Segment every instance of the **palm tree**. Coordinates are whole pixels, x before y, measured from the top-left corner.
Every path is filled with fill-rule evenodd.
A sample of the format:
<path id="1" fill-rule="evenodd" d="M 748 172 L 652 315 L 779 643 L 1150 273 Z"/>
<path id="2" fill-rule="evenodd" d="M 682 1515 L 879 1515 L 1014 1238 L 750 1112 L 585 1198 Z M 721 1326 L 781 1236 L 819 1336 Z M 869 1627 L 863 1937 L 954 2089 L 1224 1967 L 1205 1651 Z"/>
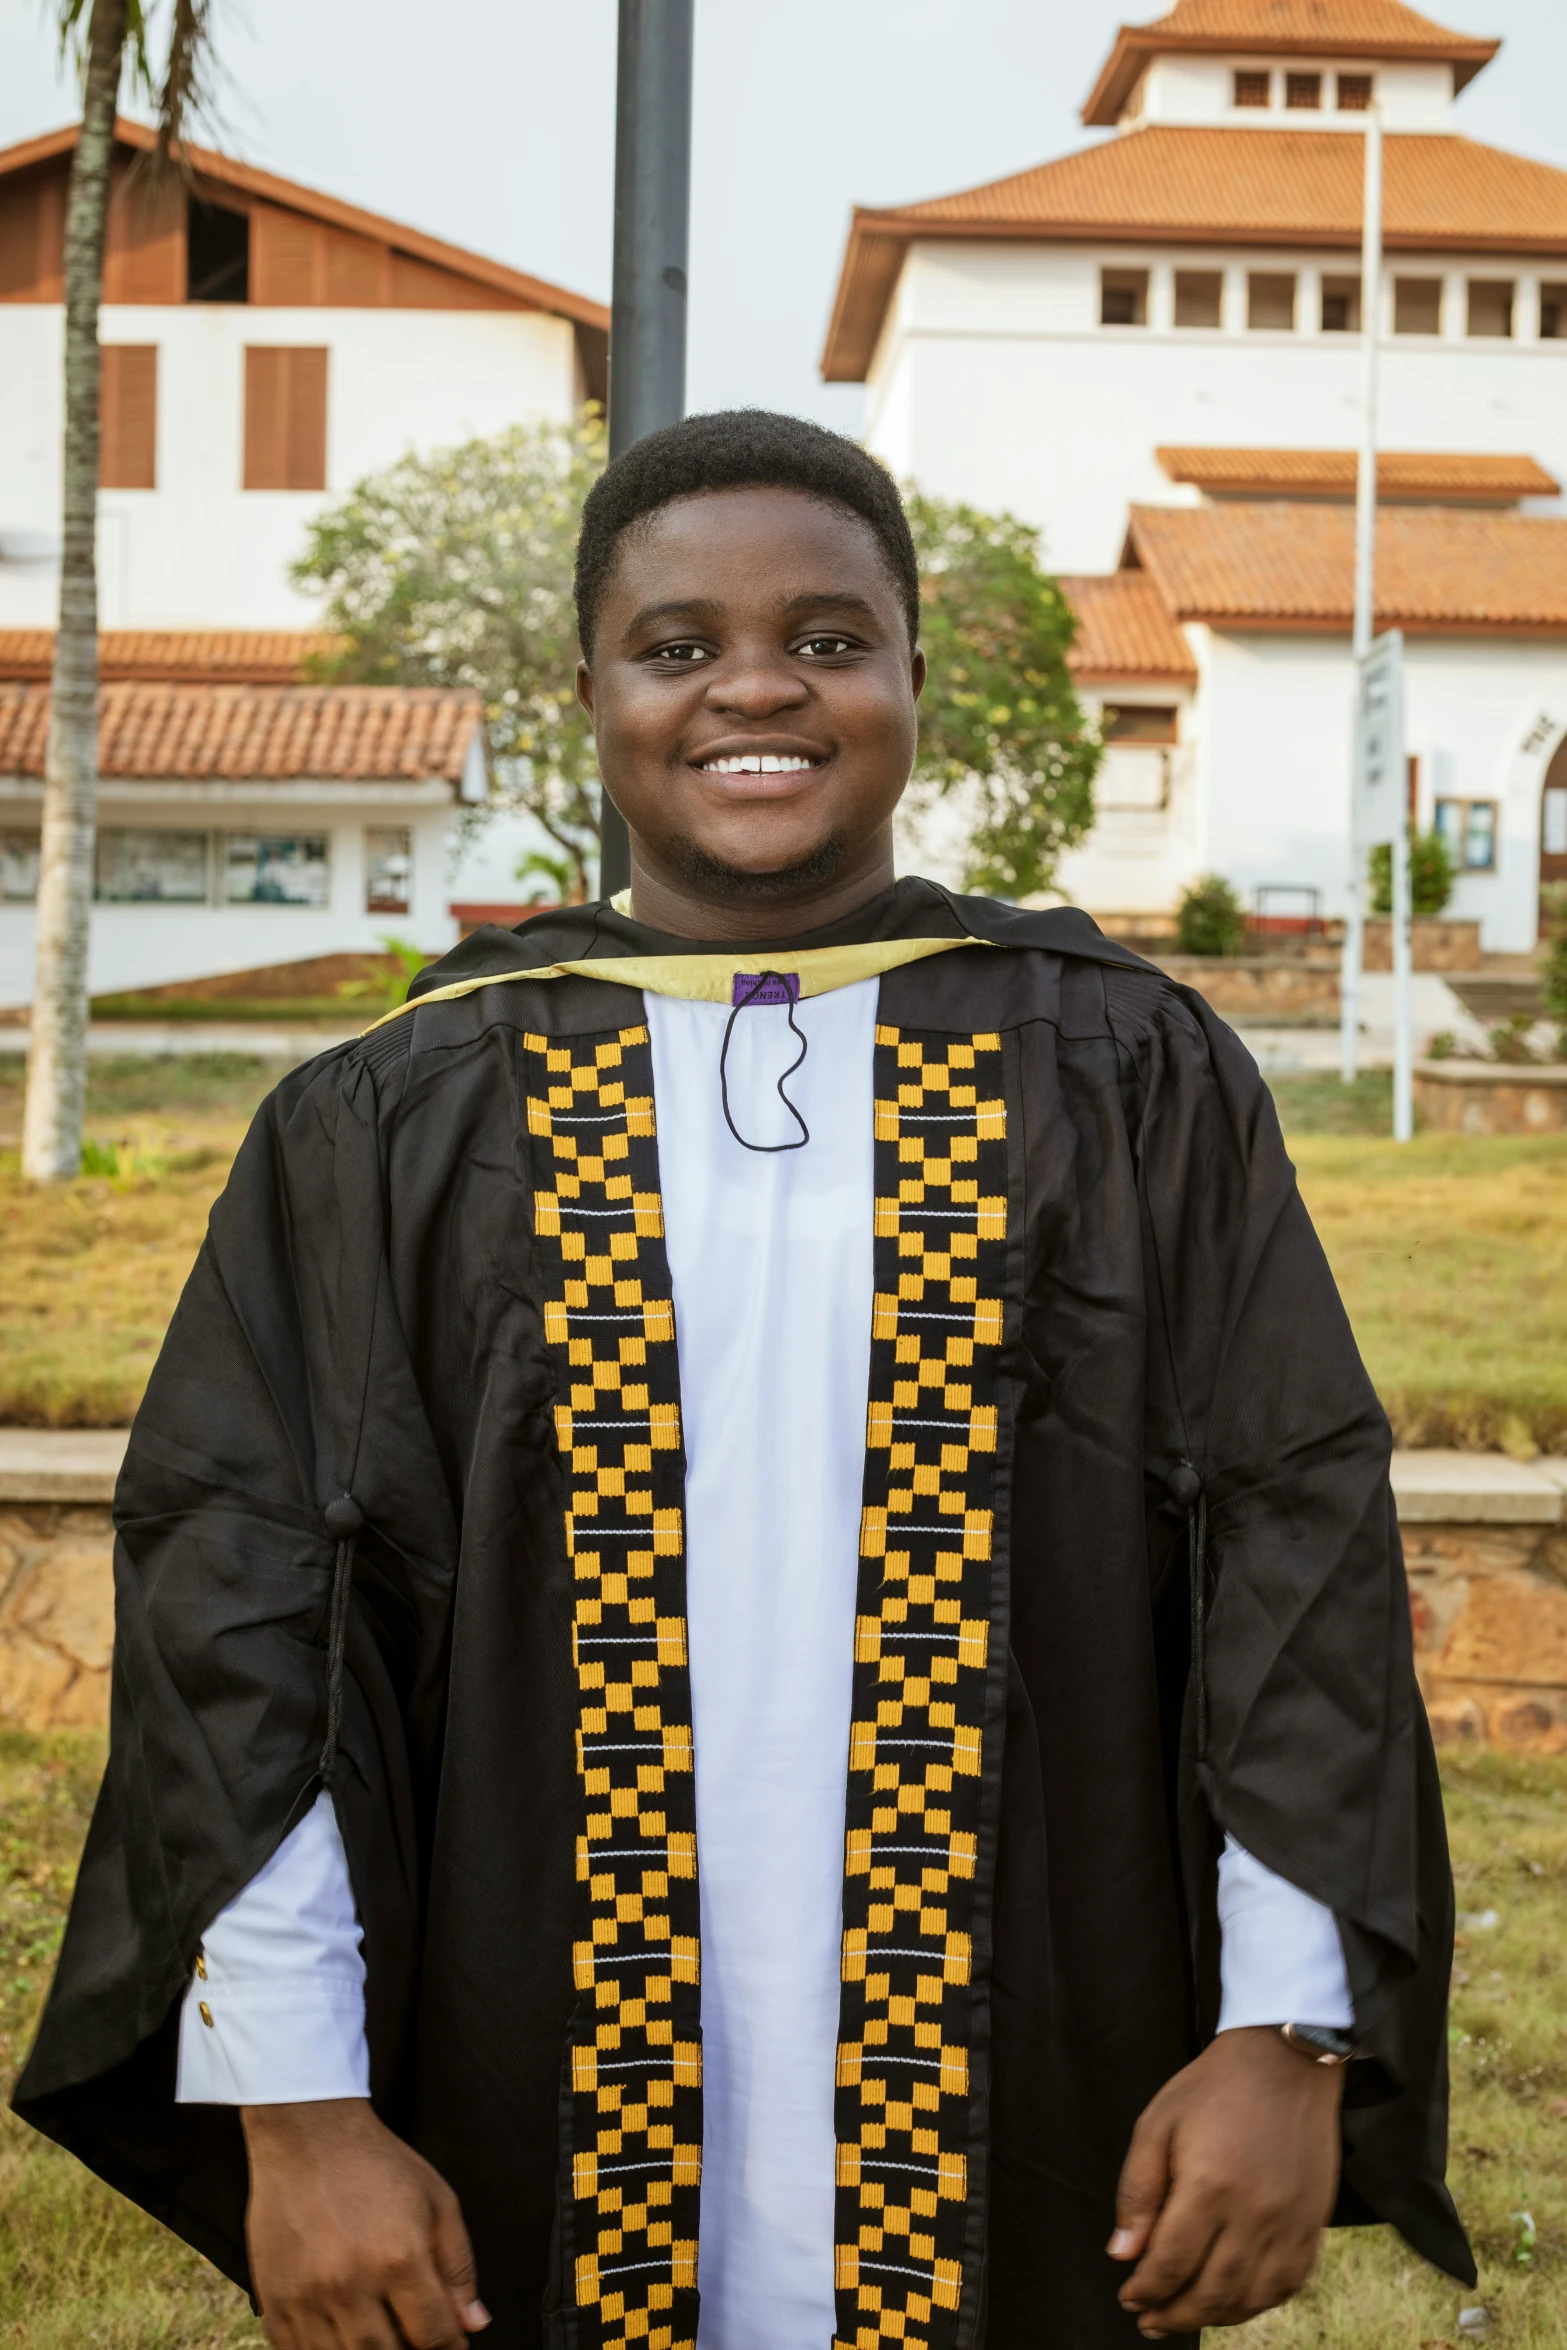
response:
<path id="1" fill-rule="evenodd" d="M 83 117 L 71 167 L 64 240 L 65 333 L 62 567 L 45 782 L 36 939 L 36 970 L 22 1150 L 24 1174 L 37 1181 L 66 1180 L 79 1172 L 86 1079 L 87 965 L 97 797 L 97 588 L 95 531 L 99 457 L 99 350 L 97 332 L 119 88 L 128 64 L 140 87 L 158 97 L 159 137 L 147 171 L 152 180 L 178 169 L 176 146 L 185 124 L 204 104 L 213 0 L 173 0 L 169 50 L 160 86 L 148 70 L 148 0 L 55 0 L 62 46 L 75 45 L 83 63 Z"/>

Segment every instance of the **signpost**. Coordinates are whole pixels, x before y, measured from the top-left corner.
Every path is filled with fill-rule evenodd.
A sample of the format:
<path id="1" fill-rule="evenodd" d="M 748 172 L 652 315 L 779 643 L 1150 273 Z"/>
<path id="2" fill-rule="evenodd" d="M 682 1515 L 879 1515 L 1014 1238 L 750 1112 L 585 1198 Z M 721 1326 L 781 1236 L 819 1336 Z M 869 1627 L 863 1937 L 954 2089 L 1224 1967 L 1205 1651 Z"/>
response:
<path id="1" fill-rule="evenodd" d="M 654 429 L 679 421 L 685 411 L 685 377 L 692 64 L 694 0 L 619 0 L 614 242 L 608 424 L 611 459 Z M 629 837 L 623 820 L 606 795 L 602 799 L 600 893 L 607 897 L 628 886 L 630 878 Z"/>
<path id="2" fill-rule="evenodd" d="M 1360 976 L 1363 956 L 1363 894 L 1368 851 L 1383 844 L 1391 849 L 1392 964 L 1394 980 L 1394 1139 L 1403 1143 L 1412 1135 L 1411 891 L 1404 727 L 1403 638 L 1397 631 L 1374 637 L 1375 540 L 1377 501 L 1377 398 L 1382 266 L 1382 125 L 1379 107 L 1371 107 L 1366 128 L 1361 298 L 1364 365 L 1362 434 L 1357 475 L 1353 644 L 1357 674 L 1350 819 L 1350 878 L 1341 981 L 1341 1076 L 1349 1084 L 1358 1070 Z"/>

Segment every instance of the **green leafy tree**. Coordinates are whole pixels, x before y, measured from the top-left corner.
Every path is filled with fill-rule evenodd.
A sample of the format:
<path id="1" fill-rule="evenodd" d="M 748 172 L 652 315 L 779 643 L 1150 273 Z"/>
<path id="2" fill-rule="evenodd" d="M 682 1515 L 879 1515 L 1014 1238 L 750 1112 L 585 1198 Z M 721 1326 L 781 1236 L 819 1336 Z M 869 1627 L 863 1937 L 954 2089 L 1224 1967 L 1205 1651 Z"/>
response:
<path id="1" fill-rule="evenodd" d="M 97 805 L 98 639 L 96 531 L 100 428 L 99 305 L 113 174 L 116 112 L 123 78 L 158 109 L 157 145 L 128 175 L 125 201 L 164 201 L 183 171 L 179 143 L 188 126 L 211 107 L 211 0 L 172 0 L 162 72 L 155 72 L 149 51 L 155 0 L 45 0 L 63 50 L 73 54 L 81 80 L 82 118 L 70 166 L 63 239 L 64 405 L 61 573 L 46 755 L 30 1051 L 22 1137 L 23 1173 L 37 1181 L 69 1180 L 80 1171 L 86 1084 L 87 977 Z"/>
<path id="2" fill-rule="evenodd" d="M 1196 878 L 1183 893 L 1177 912 L 1177 942 L 1180 953 L 1208 957 L 1239 954 L 1246 938 L 1246 915 L 1234 888 L 1224 877 L 1212 874 Z"/>
<path id="3" fill-rule="evenodd" d="M 1077 701 L 1066 658 L 1077 625 L 1063 592 L 1041 565 L 1036 532 L 1009 514 L 994 514 L 910 491 L 905 499 L 920 564 L 923 607 L 922 639 L 929 663 L 913 786 L 915 807 L 959 790 L 971 795 L 975 814 L 968 841 L 967 887 L 1018 900 L 1051 887 L 1061 855 L 1085 836 L 1093 821 L 1092 781 L 1101 755 L 1100 738 Z"/>
<path id="4" fill-rule="evenodd" d="M 317 664 L 324 674 L 360 682 L 437 685 L 475 689 L 482 696 L 497 787 L 491 804 L 524 809 L 542 825 L 556 852 L 530 861 L 565 895 L 587 893 L 597 860 L 599 788 L 590 726 L 574 696 L 578 648 L 571 589 L 573 559 L 583 500 L 606 460 L 606 439 L 600 414 L 588 407 L 572 425 L 530 424 L 401 461 L 366 478 L 313 522 L 293 578 L 325 598 L 325 620 L 344 646 Z"/>
<path id="5" fill-rule="evenodd" d="M 1411 902 L 1413 915 L 1435 916 L 1444 911 L 1451 897 L 1457 875 L 1447 838 L 1434 829 L 1425 833 L 1410 833 Z M 1389 844 L 1380 844 L 1369 851 L 1373 911 L 1379 915 L 1390 915 L 1392 908 L 1392 850 Z"/>

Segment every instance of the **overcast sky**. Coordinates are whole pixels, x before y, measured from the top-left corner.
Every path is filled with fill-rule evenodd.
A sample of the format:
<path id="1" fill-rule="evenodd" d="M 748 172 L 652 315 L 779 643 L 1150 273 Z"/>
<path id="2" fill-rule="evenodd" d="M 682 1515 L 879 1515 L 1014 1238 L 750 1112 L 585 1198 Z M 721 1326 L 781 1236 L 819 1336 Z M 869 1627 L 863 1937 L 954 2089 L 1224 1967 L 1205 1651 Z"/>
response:
<path id="1" fill-rule="evenodd" d="M 1140 19 L 1161 9 L 1087 0 L 697 0 L 689 390 L 692 408 L 754 402 L 813 414 L 848 431 L 859 426 L 860 390 L 822 385 L 816 370 L 851 204 L 911 201 L 1012 172 L 1089 142 L 1076 116 L 1122 13 Z M 610 283 L 615 0 L 217 0 L 217 31 L 228 78 L 223 145 L 245 159 L 608 301 Z M 1567 166 L 1567 5 L 1561 0 L 1480 0 L 1452 17 L 1464 31 L 1502 34 L 1505 49 L 1459 103 L 1459 126 L 1473 136 Z M 0 145 L 58 126 L 76 110 L 45 25 L 54 0 L 0 0 Z"/>

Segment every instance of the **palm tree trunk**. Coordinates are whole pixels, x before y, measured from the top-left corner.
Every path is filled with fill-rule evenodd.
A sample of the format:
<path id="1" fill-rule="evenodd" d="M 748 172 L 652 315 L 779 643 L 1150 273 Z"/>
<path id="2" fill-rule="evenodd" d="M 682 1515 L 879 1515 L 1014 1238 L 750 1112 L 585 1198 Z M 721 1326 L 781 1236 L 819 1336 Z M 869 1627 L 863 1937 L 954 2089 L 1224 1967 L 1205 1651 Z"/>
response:
<path id="1" fill-rule="evenodd" d="M 117 100 L 126 32 L 127 0 L 93 0 L 82 126 L 71 167 L 64 250 L 65 325 L 62 573 L 46 766 L 36 938 L 36 970 L 22 1152 L 24 1174 L 37 1181 L 69 1179 L 79 1173 L 86 1080 L 87 972 L 97 796 L 97 627 L 96 518 L 99 459 L 99 351 L 97 333 Z"/>

